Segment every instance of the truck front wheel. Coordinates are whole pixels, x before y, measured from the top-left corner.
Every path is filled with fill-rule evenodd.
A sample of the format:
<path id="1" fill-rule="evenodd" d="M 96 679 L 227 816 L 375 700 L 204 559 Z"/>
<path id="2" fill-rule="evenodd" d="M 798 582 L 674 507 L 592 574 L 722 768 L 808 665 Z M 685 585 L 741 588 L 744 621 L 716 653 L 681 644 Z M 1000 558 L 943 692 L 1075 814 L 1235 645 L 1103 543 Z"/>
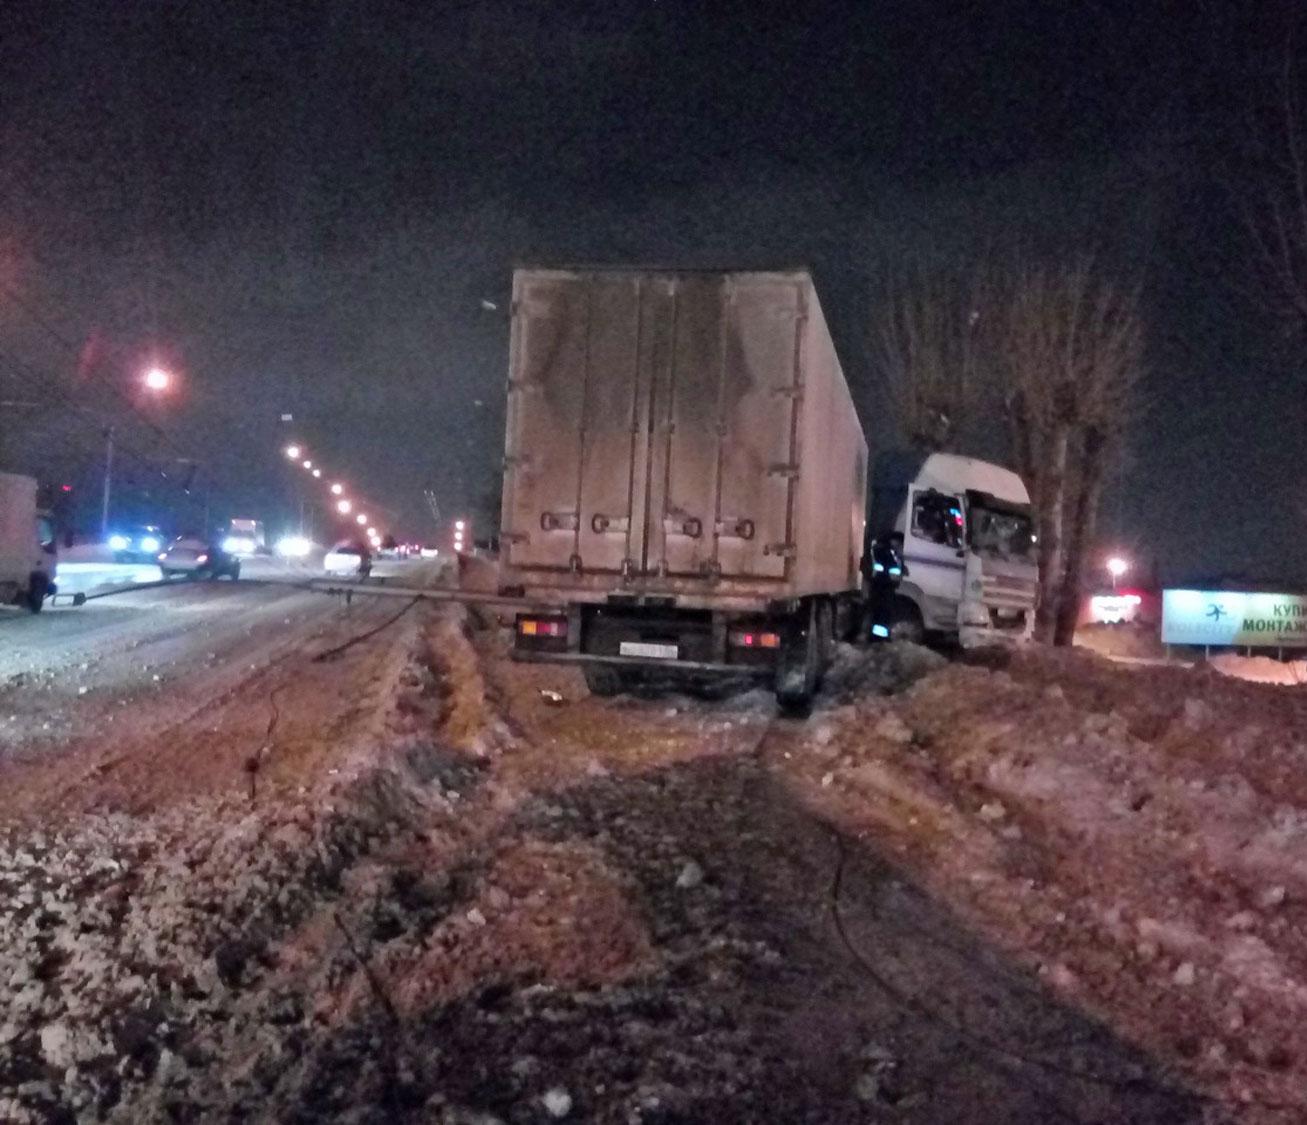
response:
<path id="1" fill-rule="evenodd" d="M 42 573 L 32 574 L 25 600 L 28 609 L 33 613 L 40 613 L 49 589 L 49 581 L 46 575 Z"/>
<path id="2" fill-rule="evenodd" d="M 920 645 L 926 643 L 926 632 L 923 617 L 916 604 L 905 596 L 899 595 L 893 600 L 891 634 L 893 639 Z"/>

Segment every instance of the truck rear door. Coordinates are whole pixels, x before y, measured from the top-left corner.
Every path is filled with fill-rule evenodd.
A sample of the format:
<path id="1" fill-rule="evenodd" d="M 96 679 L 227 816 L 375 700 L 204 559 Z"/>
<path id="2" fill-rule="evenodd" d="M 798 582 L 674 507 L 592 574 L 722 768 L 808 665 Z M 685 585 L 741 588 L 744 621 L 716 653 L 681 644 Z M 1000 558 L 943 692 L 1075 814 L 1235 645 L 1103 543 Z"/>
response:
<path id="1" fill-rule="evenodd" d="M 513 361 L 509 389 L 504 536 L 509 563 L 518 566 L 619 572 L 639 546 L 631 517 L 636 452 L 644 448 L 637 397 L 641 337 L 639 287 L 635 278 L 617 275 L 526 275 L 517 295 L 513 326 Z"/>
<path id="2" fill-rule="evenodd" d="M 795 282 L 754 276 L 744 280 L 721 275 L 598 274 L 525 274 L 517 295 L 509 395 L 504 541 L 510 565 L 647 575 L 783 578 L 793 550 L 792 512 L 796 454 L 795 417 L 804 309 L 802 287 Z"/>

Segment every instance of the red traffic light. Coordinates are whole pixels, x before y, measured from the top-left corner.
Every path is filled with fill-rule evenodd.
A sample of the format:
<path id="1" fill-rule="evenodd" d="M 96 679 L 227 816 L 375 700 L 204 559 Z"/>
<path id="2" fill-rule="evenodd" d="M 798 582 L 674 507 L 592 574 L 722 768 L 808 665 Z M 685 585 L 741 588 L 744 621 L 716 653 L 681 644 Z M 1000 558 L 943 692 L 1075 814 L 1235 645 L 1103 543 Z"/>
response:
<path id="1" fill-rule="evenodd" d="M 60 487 L 62 492 L 70 492 L 73 490 L 73 486 L 70 484 L 64 484 Z"/>

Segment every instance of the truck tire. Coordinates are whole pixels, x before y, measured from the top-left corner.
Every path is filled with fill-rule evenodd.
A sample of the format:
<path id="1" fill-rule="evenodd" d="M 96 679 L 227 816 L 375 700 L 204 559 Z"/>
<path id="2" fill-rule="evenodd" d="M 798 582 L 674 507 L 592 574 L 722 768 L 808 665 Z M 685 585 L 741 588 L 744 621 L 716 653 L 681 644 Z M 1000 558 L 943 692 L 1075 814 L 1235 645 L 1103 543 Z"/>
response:
<path id="1" fill-rule="evenodd" d="M 592 695 L 605 698 L 616 696 L 624 690 L 624 681 L 619 669 L 604 665 L 596 665 L 586 664 L 583 669 L 587 687 Z"/>
<path id="2" fill-rule="evenodd" d="M 921 613 L 915 603 L 905 596 L 897 595 L 893 604 L 891 628 L 891 638 L 920 645 L 926 642 L 926 631 Z"/>
<path id="3" fill-rule="evenodd" d="M 33 614 L 41 612 L 49 587 L 49 578 L 44 574 L 39 572 L 32 575 L 24 601 L 27 607 Z"/>
<path id="4" fill-rule="evenodd" d="M 818 641 L 816 689 L 820 689 L 833 658 L 836 639 L 835 608 L 830 600 L 824 599 L 817 606 L 816 617 Z"/>
<path id="5" fill-rule="evenodd" d="M 810 710 L 820 674 L 822 644 L 819 634 L 819 614 L 815 603 L 809 603 L 806 609 L 806 623 L 801 632 L 797 631 L 791 635 L 781 653 L 776 670 L 775 694 L 779 705 L 784 712 L 794 717 L 805 717 Z"/>

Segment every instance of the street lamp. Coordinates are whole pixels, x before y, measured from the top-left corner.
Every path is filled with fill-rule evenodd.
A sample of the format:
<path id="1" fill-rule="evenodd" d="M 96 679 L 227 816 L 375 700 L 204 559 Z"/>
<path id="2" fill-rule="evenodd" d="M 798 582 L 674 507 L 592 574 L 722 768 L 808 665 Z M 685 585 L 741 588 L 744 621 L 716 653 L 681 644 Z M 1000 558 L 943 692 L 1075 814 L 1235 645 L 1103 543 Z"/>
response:
<path id="1" fill-rule="evenodd" d="M 312 460 L 306 459 L 302 461 L 302 465 L 304 469 L 308 470 L 312 469 L 313 465 Z"/>
<path id="2" fill-rule="evenodd" d="M 315 479 L 321 479 L 322 474 L 320 469 L 316 468 L 312 470 L 312 474 Z"/>
<path id="3" fill-rule="evenodd" d="M 297 443 L 286 446 L 285 453 L 289 460 L 299 460 L 303 449 Z"/>
<path id="4" fill-rule="evenodd" d="M 108 535 L 114 454 L 115 428 L 111 425 L 104 430 L 105 446 L 105 463 L 102 496 L 102 539 Z M 168 389 L 171 382 L 171 376 L 166 370 L 153 366 L 142 375 L 142 385 L 153 394 L 159 394 Z"/>
<path id="5" fill-rule="evenodd" d="M 366 525 L 368 521 L 368 517 L 363 513 L 358 513 L 356 517 L 356 522 L 360 525 Z"/>
<path id="6" fill-rule="evenodd" d="M 1113 591 L 1116 591 L 1119 579 L 1129 570 L 1129 563 L 1123 558 L 1118 556 L 1114 556 L 1107 559 L 1106 567 L 1112 579 Z"/>
<path id="7" fill-rule="evenodd" d="M 343 492 L 343 485 L 339 483 L 333 483 L 330 490 L 333 495 L 340 496 Z"/>
<path id="8" fill-rule="evenodd" d="M 350 513 L 352 505 L 350 501 L 347 499 L 342 499 L 338 501 L 336 506 L 339 513 L 345 515 Z"/>

